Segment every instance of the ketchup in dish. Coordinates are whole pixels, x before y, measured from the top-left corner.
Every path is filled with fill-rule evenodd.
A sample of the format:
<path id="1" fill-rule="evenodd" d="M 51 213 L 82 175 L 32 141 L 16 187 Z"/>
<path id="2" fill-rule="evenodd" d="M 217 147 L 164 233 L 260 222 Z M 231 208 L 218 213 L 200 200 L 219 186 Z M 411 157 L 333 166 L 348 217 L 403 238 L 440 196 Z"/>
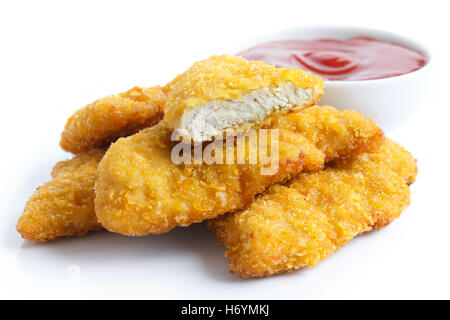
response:
<path id="1" fill-rule="evenodd" d="M 412 72 L 419 69 L 425 65 L 425 57 L 419 53 L 399 45 L 364 37 L 359 37 L 344 41 L 328 39 L 310 40 L 288 40 L 263 43 L 238 54 L 249 60 L 262 61 L 280 67 L 291 67 L 307 70 L 327 80 L 366 80 L 392 77 Z"/>

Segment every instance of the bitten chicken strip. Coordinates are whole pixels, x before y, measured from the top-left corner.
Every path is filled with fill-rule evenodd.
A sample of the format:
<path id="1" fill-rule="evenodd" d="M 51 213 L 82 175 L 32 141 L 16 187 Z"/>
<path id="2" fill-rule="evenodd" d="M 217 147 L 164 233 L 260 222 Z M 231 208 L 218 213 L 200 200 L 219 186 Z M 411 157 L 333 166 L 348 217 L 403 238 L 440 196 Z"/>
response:
<path id="1" fill-rule="evenodd" d="M 209 227 L 215 231 L 217 239 L 227 247 L 227 255 L 230 271 L 243 278 L 268 276 L 294 270 L 307 266 L 312 267 L 344 245 L 358 234 L 385 226 L 397 217 L 409 204 L 410 191 L 408 187 L 415 179 L 417 172 L 416 164 L 411 154 L 394 142 L 388 140 L 378 152 L 361 154 L 346 160 L 339 160 L 331 166 L 319 172 L 300 174 L 286 185 L 275 185 L 267 189 L 265 193 L 254 200 L 245 210 L 209 221 Z"/>
<path id="2" fill-rule="evenodd" d="M 144 128 L 154 125 L 162 119 L 163 115 L 163 105 L 166 100 L 166 95 L 161 87 L 155 86 L 156 87 L 142 88 L 136 87 L 126 92 L 106 97 L 84 107 L 75 112 L 68 120 L 61 136 L 60 146 L 66 151 L 74 153 L 79 153 L 97 147 L 108 147 L 110 143 L 115 141 L 117 138 L 133 134 Z"/>
<path id="3" fill-rule="evenodd" d="M 215 136 L 221 136 L 226 132 L 230 134 L 236 134 L 244 131 L 250 127 L 256 127 L 262 124 L 267 117 L 301 109 L 316 104 L 323 93 L 323 79 L 299 69 L 289 68 L 277 68 L 262 62 L 250 62 L 241 57 L 223 55 L 213 56 L 208 59 L 197 62 L 167 85 L 168 95 L 167 102 L 164 107 L 164 118 L 168 126 L 175 129 L 182 136 L 195 142 L 211 141 Z"/>
<path id="4" fill-rule="evenodd" d="M 164 121 L 153 127 L 143 130 L 132 136 L 120 139 L 110 147 L 99 165 L 96 187 L 95 207 L 97 216 L 101 224 L 110 231 L 133 236 L 164 233 L 177 226 L 187 226 L 232 211 L 241 209 L 256 195 L 272 184 L 288 180 L 302 171 L 313 171 L 322 169 L 325 162 L 380 147 L 384 139 L 383 132 L 373 121 L 354 111 L 340 111 L 331 107 L 320 107 L 316 106 L 297 112 L 270 118 L 263 127 L 279 133 L 278 146 L 278 170 L 264 175 L 262 169 L 267 167 L 264 162 L 238 164 L 234 147 L 232 152 L 227 144 L 223 146 L 221 157 L 231 154 L 234 158 L 231 164 L 203 163 L 198 164 L 186 163 L 174 164 L 171 155 L 175 142 L 171 141 L 171 130 L 166 127 Z M 249 143 L 245 157 L 254 152 L 261 152 L 257 145 Z M 236 137 L 236 145 L 242 145 L 245 135 Z M 269 150 L 276 141 L 268 140 Z M 222 140 L 211 143 L 204 147 L 204 152 L 209 146 Z"/>
<path id="5" fill-rule="evenodd" d="M 73 236 L 81 236 L 92 230 L 96 230 L 101 228 L 95 215 L 94 206 L 94 185 L 98 165 L 106 150 L 101 149 L 92 149 L 75 156 L 70 160 L 58 162 L 52 170 L 53 179 L 37 189 L 27 202 L 24 211 L 17 224 L 17 230 L 25 239 L 36 242 L 46 242 L 60 237 Z"/>

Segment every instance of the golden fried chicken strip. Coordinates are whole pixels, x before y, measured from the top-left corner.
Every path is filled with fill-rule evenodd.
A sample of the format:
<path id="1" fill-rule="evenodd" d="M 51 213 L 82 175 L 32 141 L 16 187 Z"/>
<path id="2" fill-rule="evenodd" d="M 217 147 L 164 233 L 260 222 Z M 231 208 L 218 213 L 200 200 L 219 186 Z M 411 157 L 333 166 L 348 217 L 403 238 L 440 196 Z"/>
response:
<path id="1" fill-rule="evenodd" d="M 388 140 L 378 152 L 361 154 L 346 160 L 338 160 L 334 165 L 319 172 L 300 174 L 287 185 L 275 185 L 267 189 L 265 193 L 254 200 L 245 210 L 209 221 L 209 227 L 215 231 L 217 239 L 227 247 L 227 255 L 230 271 L 243 278 L 268 276 L 294 270 L 307 266 L 313 267 L 357 235 L 387 225 L 401 213 L 409 204 L 410 193 L 408 185 L 414 181 L 418 169 L 411 154 L 394 142 Z"/>
<path id="2" fill-rule="evenodd" d="M 120 137 L 127 136 L 135 133 L 144 128 L 154 125 L 162 119 L 163 115 L 163 105 L 166 100 L 166 95 L 161 87 L 155 86 L 156 87 L 142 88 L 136 87 L 126 92 L 106 97 L 84 107 L 75 112 L 68 120 L 61 136 L 60 145 L 66 151 L 74 153 L 79 153 L 97 147 L 106 147 Z"/>
<path id="3" fill-rule="evenodd" d="M 52 170 L 53 179 L 37 189 L 27 202 L 24 211 L 17 224 L 17 229 L 24 239 L 36 242 L 46 242 L 60 237 L 71 236 L 81 236 L 92 230 L 96 230 L 101 228 L 95 215 L 94 206 L 94 185 L 98 165 L 106 150 L 101 149 L 92 149 L 74 156 L 71 160 L 58 162 Z"/>
<path id="4" fill-rule="evenodd" d="M 262 62 L 250 62 L 241 57 L 221 55 L 197 62 L 167 85 L 168 95 L 167 102 L 164 107 L 164 119 L 170 128 L 176 129 L 179 134 L 196 142 L 210 141 L 226 132 L 233 134 L 244 131 L 252 126 L 261 124 L 269 116 L 307 107 L 316 104 L 323 93 L 323 80 L 308 72 L 293 68 L 278 68 Z"/>
<path id="5" fill-rule="evenodd" d="M 305 170 L 321 170 L 326 161 L 379 147 L 384 139 L 383 131 L 369 119 L 354 111 L 339 111 L 331 107 L 319 107 L 315 106 L 298 112 L 271 118 L 264 128 L 279 129 L 279 166 L 277 171 L 267 175 L 262 174 L 261 168 L 266 165 L 259 161 L 254 164 L 237 164 L 235 152 L 234 164 L 176 164 L 172 162 L 171 153 L 174 142 L 170 142 L 171 130 L 166 127 L 164 121 L 151 128 L 145 129 L 132 136 L 120 139 L 110 147 L 99 165 L 96 187 L 95 207 L 97 216 L 101 224 L 110 231 L 135 236 L 164 233 L 177 226 L 185 226 L 229 212 L 243 208 L 253 197 L 270 185 L 284 181 Z M 249 145 L 248 150 L 259 151 L 254 145 Z M 236 144 L 245 139 L 245 136 L 238 136 Z M 223 153 L 229 154 L 226 144 Z"/>

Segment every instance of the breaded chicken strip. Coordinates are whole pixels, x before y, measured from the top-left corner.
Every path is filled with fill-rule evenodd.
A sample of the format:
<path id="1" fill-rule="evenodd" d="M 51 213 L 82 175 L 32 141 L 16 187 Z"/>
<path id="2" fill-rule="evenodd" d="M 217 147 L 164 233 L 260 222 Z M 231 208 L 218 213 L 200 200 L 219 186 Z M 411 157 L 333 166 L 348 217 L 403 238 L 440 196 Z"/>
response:
<path id="1" fill-rule="evenodd" d="M 17 230 L 25 239 L 36 242 L 44 242 L 66 236 L 81 236 L 91 230 L 101 229 L 101 225 L 97 221 L 94 209 L 94 200 L 95 196 L 94 185 L 98 165 L 106 150 L 101 149 L 93 149 L 86 152 L 80 153 L 70 160 L 58 162 L 52 170 L 53 179 L 37 189 L 27 202 L 24 211 L 17 224 Z"/>
<path id="2" fill-rule="evenodd" d="M 382 131 L 369 119 L 354 111 L 339 111 L 331 107 L 316 107 L 294 113 L 272 118 L 263 127 L 279 130 L 279 167 L 277 171 L 267 175 L 262 174 L 261 168 L 266 166 L 260 161 L 255 164 L 236 164 L 236 153 L 231 153 L 235 157 L 234 164 L 176 164 L 172 162 L 171 153 L 174 142 L 170 142 L 171 130 L 166 127 L 164 121 L 151 128 L 145 129 L 132 136 L 120 139 L 110 147 L 99 165 L 96 187 L 95 207 L 97 216 L 101 224 L 110 231 L 135 236 L 164 233 L 177 226 L 185 226 L 229 212 L 243 208 L 253 197 L 270 185 L 284 181 L 305 170 L 321 170 L 325 162 L 375 148 L 381 145 L 384 138 Z M 258 150 L 254 145 L 249 145 L 248 152 Z M 240 143 L 246 136 L 239 136 L 236 143 Z M 224 154 L 230 154 L 225 144 Z"/>
<path id="3" fill-rule="evenodd" d="M 133 134 L 144 128 L 154 125 L 162 119 L 163 113 L 163 105 L 166 100 L 166 95 L 160 86 L 144 88 L 136 87 L 126 92 L 106 97 L 84 107 L 75 112 L 68 120 L 61 136 L 60 146 L 66 151 L 74 153 L 79 153 L 97 147 L 108 147 L 110 143 L 115 141 L 117 138 Z"/>
<path id="4" fill-rule="evenodd" d="M 164 107 L 164 118 L 169 127 L 176 129 L 179 134 L 196 142 L 211 141 L 213 137 L 220 136 L 224 133 L 235 134 L 256 125 L 260 125 L 263 120 L 269 116 L 303 108 L 316 104 L 323 93 L 323 79 L 301 70 L 292 68 L 277 68 L 262 62 L 250 62 L 241 57 L 224 55 L 214 56 L 196 63 L 184 73 L 176 77 L 172 82 L 167 85 L 168 95 L 167 103 Z"/>
<path id="5" fill-rule="evenodd" d="M 262 277 L 294 270 L 307 266 L 312 267 L 344 245 L 358 234 L 385 226 L 398 216 L 408 206 L 410 193 L 408 185 L 414 181 L 418 170 L 411 154 L 389 139 L 377 153 L 365 153 L 343 161 L 338 160 L 334 165 L 319 172 L 300 174 L 285 186 L 275 185 L 267 189 L 265 193 L 253 201 L 245 210 L 217 218 L 209 222 L 209 226 L 215 231 L 218 241 L 224 244 L 228 250 L 226 254 L 231 272 L 242 277 Z"/>

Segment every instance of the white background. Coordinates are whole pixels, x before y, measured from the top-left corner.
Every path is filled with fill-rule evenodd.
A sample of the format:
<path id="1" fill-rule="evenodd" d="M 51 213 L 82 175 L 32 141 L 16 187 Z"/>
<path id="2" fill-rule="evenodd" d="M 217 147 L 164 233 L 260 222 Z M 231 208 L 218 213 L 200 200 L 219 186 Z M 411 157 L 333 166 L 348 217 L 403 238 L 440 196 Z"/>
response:
<path id="1" fill-rule="evenodd" d="M 450 11 L 445 6 L 446 1 L 259 1 L 129 1 L 2 1 L 0 5 L 0 105 L 1 110 L 0 205 L 0 298 L 11 298 L 307 298 L 450 298 L 449 213 L 449 148 L 450 107 L 448 95 Z M 121 92 L 135 85 L 163 84 L 195 61 L 215 53 L 233 53 L 233 49 L 248 38 L 306 24 L 327 24 L 357 25 L 385 29 L 407 35 L 427 44 L 433 53 L 434 75 L 428 100 L 409 122 L 388 134 L 409 149 L 417 159 L 420 171 L 417 181 L 412 187 L 412 204 L 401 217 L 383 230 L 359 237 L 314 268 L 265 279 L 241 280 L 228 273 L 223 247 L 217 244 L 212 233 L 202 224 L 176 230 L 164 235 L 133 239 L 104 232 L 92 233 L 84 238 L 63 240 L 43 245 L 25 242 L 15 231 L 15 225 L 27 199 L 38 186 L 50 178 L 49 172 L 56 161 L 70 158 L 57 144 L 67 116 L 78 108 L 108 94 Z"/>

